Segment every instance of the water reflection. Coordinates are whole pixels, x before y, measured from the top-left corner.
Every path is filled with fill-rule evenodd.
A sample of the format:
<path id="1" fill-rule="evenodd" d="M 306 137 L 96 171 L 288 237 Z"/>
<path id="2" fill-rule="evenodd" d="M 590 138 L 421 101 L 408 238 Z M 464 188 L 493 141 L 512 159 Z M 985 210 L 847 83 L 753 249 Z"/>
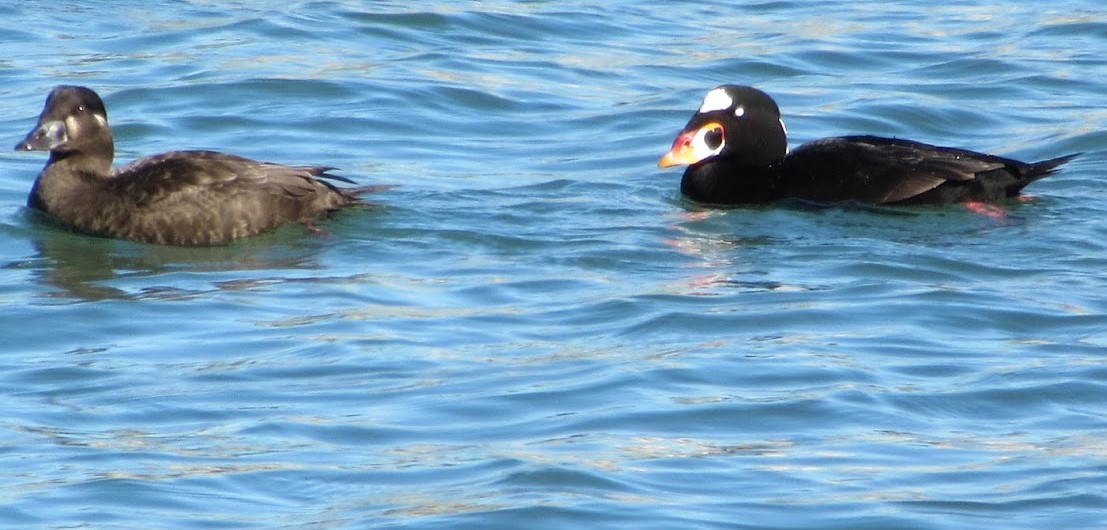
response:
<path id="1" fill-rule="evenodd" d="M 131 288 L 119 285 L 133 279 L 152 278 L 172 274 L 178 281 L 180 273 L 241 271 L 246 270 L 322 270 L 319 255 L 326 237 L 304 234 L 300 227 L 290 226 L 274 232 L 226 246 L 212 247 L 173 247 L 143 244 L 71 233 L 56 227 L 45 227 L 32 233 L 30 238 L 35 250 L 35 256 L 8 264 L 8 268 L 30 268 L 36 282 L 50 289 L 43 297 L 84 302 L 114 299 L 183 299 L 215 289 L 242 289 L 241 282 L 226 281 L 201 290 L 182 288 L 179 283 L 168 278 L 163 281 L 145 280 Z"/>

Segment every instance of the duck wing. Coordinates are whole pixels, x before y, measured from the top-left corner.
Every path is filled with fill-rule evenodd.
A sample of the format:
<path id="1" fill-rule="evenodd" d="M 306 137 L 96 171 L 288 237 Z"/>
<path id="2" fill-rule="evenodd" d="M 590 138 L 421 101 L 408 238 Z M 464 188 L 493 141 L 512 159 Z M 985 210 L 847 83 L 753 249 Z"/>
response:
<path id="1" fill-rule="evenodd" d="M 302 201 L 312 197 L 320 198 L 338 208 L 351 200 L 337 188 L 321 179 L 348 180 L 326 172 L 334 168 L 319 166 L 290 166 L 257 161 L 243 157 L 210 151 L 175 151 L 143 158 L 115 169 L 110 180 L 120 197 L 126 197 L 136 208 L 153 208 L 185 203 L 208 205 L 218 202 L 235 202 L 251 197 L 255 200 Z"/>
<path id="2" fill-rule="evenodd" d="M 822 139 L 801 146 L 787 156 L 782 163 L 788 168 L 784 173 L 793 177 L 790 185 L 796 187 L 799 195 L 809 199 L 829 201 L 854 200 L 878 204 L 907 201 L 950 182 L 966 183 L 977 179 L 980 175 L 1005 170 L 1012 178 L 1022 173 L 1019 167 L 1026 165 L 1017 161 L 961 149 L 943 147 L 907 140 L 869 136 L 848 136 Z"/>
<path id="3" fill-rule="evenodd" d="M 102 221 L 98 221 L 91 231 L 139 241 L 180 245 L 203 245 L 218 244 L 263 232 L 289 222 L 311 223 L 318 216 L 343 207 L 361 203 L 358 195 L 372 190 L 368 188 L 340 189 L 321 179 L 331 177 L 323 166 L 288 166 L 257 161 L 238 156 L 208 151 L 176 151 L 144 158 L 119 168 L 104 182 L 104 196 L 112 199 L 112 204 L 103 203 Z"/>

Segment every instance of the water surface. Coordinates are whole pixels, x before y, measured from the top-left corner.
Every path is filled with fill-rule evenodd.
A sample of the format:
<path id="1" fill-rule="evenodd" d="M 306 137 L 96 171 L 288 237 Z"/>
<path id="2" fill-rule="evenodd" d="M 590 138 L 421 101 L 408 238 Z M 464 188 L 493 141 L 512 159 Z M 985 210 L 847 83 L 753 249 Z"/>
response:
<path id="1" fill-rule="evenodd" d="M 51 225 L 22 206 L 44 155 L 0 153 L 0 408 L 0 522 L 9 527 L 306 528 L 1088 528 L 1107 525 L 1107 325 L 1104 161 L 1107 25 L 1099 3 L 1088 0 L 1013 5 L 802 2 L 741 3 L 527 2 L 84 2 L 49 7 L 0 7 L 0 79 L 7 104 L 0 125 L 12 145 L 31 128 L 51 85 L 86 84 L 105 96 L 120 162 L 174 148 L 210 148 L 278 162 L 331 164 L 361 183 L 400 184 L 369 208 L 344 212 L 323 224 L 322 237 L 293 226 L 224 248 L 165 248 L 75 235 Z M 1084 151 L 1059 174 L 1027 188 L 1036 197 L 997 220 L 954 207 L 893 210 L 785 205 L 716 211 L 700 209 L 678 197 L 679 172 L 654 166 L 709 87 L 726 82 L 758 85 L 782 106 L 793 145 L 824 136 L 859 132 L 904 137 L 1035 160 Z"/>

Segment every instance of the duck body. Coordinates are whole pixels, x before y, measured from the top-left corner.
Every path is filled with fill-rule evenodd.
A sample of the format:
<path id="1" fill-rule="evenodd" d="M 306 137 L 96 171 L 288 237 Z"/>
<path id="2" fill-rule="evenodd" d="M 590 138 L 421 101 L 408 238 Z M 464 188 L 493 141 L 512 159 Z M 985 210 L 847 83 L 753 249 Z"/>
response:
<path id="1" fill-rule="evenodd" d="M 662 167 L 688 164 L 681 183 L 682 194 L 697 202 L 724 205 L 765 203 L 790 198 L 824 202 L 853 201 L 874 204 L 905 205 L 974 202 L 994 202 L 1017 196 L 1025 185 L 1056 172 L 1056 168 L 1079 154 L 1032 163 L 962 149 L 937 146 L 909 140 L 871 136 L 847 136 L 819 139 L 787 152 L 784 126 L 775 102 L 765 93 L 750 87 L 724 85 L 710 91 L 701 108 L 678 137 L 670 150 L 659 163 Z"/>
<path id="2" fill-rule="evenodd" d="M 61 85 L 52 91 L 37 125 L 15 150 L 49 150 L 51 157 L 36 180 L 27 202 L 29 207 L 49 213 L 68 226 L 85 233 L 148 243 L 191 246 L 224 244 L 296 221 L 311 227 L 314 220 L 327 213 L 364 202 L 358 197 L 380 187 L 339 188 L 321 179 L 347 180 L 327 173 L 330 168 L 319 166 L 285 166 L 212 151 L 175 151 L 146 157 L 112 170 L 113 142 L 102 101 L 91 89 Z"/>

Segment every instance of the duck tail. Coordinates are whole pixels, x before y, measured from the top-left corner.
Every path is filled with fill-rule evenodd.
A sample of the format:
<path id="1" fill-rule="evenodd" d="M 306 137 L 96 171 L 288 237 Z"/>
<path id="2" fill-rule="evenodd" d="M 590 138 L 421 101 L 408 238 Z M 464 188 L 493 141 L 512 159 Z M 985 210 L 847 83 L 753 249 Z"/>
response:
<path id="1" fill-rule="evenodd" d="M 373 204 L 363 196 L 366 195 L 383 191 L 396 187 L 398 185 L 367 185 L 369 186 L 345 187 L 341 188 L 337 187 L 333 187 L 342 197 L 346 206 Z"/>
<path id="2" fill-rule="evenodd" d="M 1070 154 L 1046 160 L 1030 163 L 1024 173 L 1029 182 L 1040 179 L 1055 173 L 1060 166 L 1083 154 L 1082 152 Z"/>
<path id="3" fill-rule="evenodd" d="M 341 191 L 348 196 L 357 197 L 364 195 L 383 191 L 397 187 L 397 185 L 391 184 L 386 184 L 382 185 L 372 185 L 347 188 L 341 188 Z"/>
<path id="4" fill-rule="evenodd" d="M 398 185 L 374 185 L 347 187 L 340 187 L 332 185 L 328 182 L 320 181 L 339 193 L 353 203 L 361 202 L 360 196 L 387 190 L 395 187 Z M 356 184 L 355 181 L 345 177 L 330 173 L 337 168 L 322 166 L 307 166 L 302 169 L 308 170 L 316 179 L 324 179 L 336 181 L 352 184 Z"/>

